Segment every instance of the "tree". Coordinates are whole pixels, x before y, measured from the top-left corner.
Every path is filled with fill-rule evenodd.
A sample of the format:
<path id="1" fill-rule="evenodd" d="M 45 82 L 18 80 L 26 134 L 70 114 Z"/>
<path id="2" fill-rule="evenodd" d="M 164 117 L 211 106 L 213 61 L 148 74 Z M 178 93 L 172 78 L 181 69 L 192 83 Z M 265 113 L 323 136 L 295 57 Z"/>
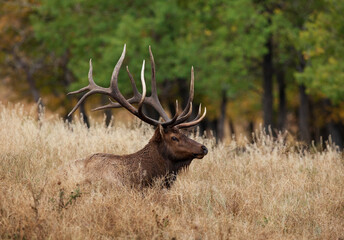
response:
<path id="1" fill-rule="evenodd" d="M 32 96 L 35 102 L 43 105 L 42 101 L 39 100 L 41 96 L 40 92 L 39 92 L 35 78 L 37 71 L 42 68 L 44 56 L 37 54 L 37 52 L 33 53 L 29 47 L 37 47 L 30 24 L 28 22 L 29 17 L 33 10 L 33 6 L 38 3 L 35 1 L 28 1 L 24 3 L 20 1 L 12 1 L 10 2 L 1 2 L 0 5 L 1 12 L 0 23 L 0 38 L 2 39 L 0 47 L 0 64 L 2 65 L 1 76 L 9 76 L 12 80 L 13 85 L 19 86 L 18 82 L 25 80 L 28 84 Z"/>
<path id="2" fill-rule="evenodd" d="M 297 79 L 299 81 L 307 86 L 309 93 L 320 94 L 330 99 L 332 102 L 337 103 L 344 100 L 344 90 L 343 86 L 344 74 L 344 18 L 343 14 L 344 6 L 344 1 L 338 1 L 326 0 L 325 3 L 326 8 L 322 11 L 313 14 L 311 18 L 307 22 L 304 30 L 300 32 L 299 47 L 306 61 L 306 66 L 304 71 L 296 75 Z"/>
<path id="3" fill-rule="evenodd" d="M 33 18 L 34 28 L 39 39 L 47 43 L 46 46 L 57 55 L 61 56 L 68 52 L 68 60 L 67 67 L 75 78 L 70 87 L 73 90 L 87 84 L 88 58 L 93 58 L 95 80 L 101 85 L 107 86 L 114 66 L 125 43 L 128 45 L 128 49 L 125 62 L 135 77 L 139 75 L 142 59 L 148 56 L 148 45 L 152 45 L 158 68 L 158 80 L 160 84 L 169 85 L 165 82 L 174 81 L 181 77 L 189 79 L 191 65 L 185 52 L 186 48 L 192 51 L 192 48 L 185 47 L 186 41 L 179 40 L 188 33 L 181 27 L 185 14 L 177 5 L 176 1 L 166 2 L 157 1 L 149 2 L 128 2 L 124 4 L 120 1 L 80 1 L 76 2 L 68 1 L 56 1 L 42 1 L 42 5 L 38 9 L 39 14 Z M 119 87 L 124 94 L 131 92 L 129 81 L 119 81 Z M 128 79 L 124 70 L 120 71 L 120 79 Z M 183 53 L 184 58 L 179 57 Z M 191 53 L 188 57 L 195 55 Z"/>
<path id="4" fill-rule="evenodd" d="M 344 6 L 344 1 L 339 1 L 325 0 L 325 6 L 322 11 L 314 12 L 305 25 L 305 29 L 300 32 L 298 46 L 305 60 L 305 66 L 304 71 L 296 74 L 297 81 L 306 86 L 308 93 L 323 98 L 323 112 L 326 117 L 325 121 L 328 134 L 332 135 L 334 143 L 341 147 L 343 146 L 343 140 L 340 134 L 342 124 L 340 115 L 331 112 L 332 105 L 344 100 L 344 90 L 343 86 L 344 74 L 344 65 L 343 61 L 344 47 L 344 18 L 343 14 Z"/>
<path id="5" fill-rule="evenodd" d="M 266 18 L 260 14 L 262 8 L 256 5 L 252 0 L 237 0 L 235 1 L 214 1 L 212 2 L 206 1 L 191 7 L 198 10 L 195 17 L 200 21 L 202 35 L 197 41 L 202 43 L 198 57 L 204 62 L 201 66 L 200 78 L 204 80 L 201 83 L 209 102 L 209 106 L 218 106 L 211 109 L 210 116 L 219 120 L 217 129 L 219 138 L 223 135 L 228 100 L 240 99 L 243 95 L 247 99 L 251 98 L 252 94 L 246 94 L 256 91 L 257 87 L 257 80 L 261 74 L 259 67 L 261 56 L 267 52 L 264 46 L 268 33 Z M 243 114 L 242 103 L 234 106 L 238 106 L 240 114 Z M 232 109 L 231 114 L 233 118 L 237 109 Z"/>
<path id="6" fill-rule="evenodd" d="M 287 106 L 287 92 L 286 90 L 288 85 L 295 85 L 296 83 L 294 75 L 295 71 L 303 71 L 304 65 L 304 61 L 300 56 L 300 52 L 298 48 L 298 37 L 299 33 L 304 27 L 305 23 L 312 13 L 322 8 L 322 1 L 316 0 L 310 2 L 290 1 L 286 2 L 277 0 L 259 1 L 259 4 L 263 5 L 266 10 L 265 14 L 270 22 L 271 35 L 267 42 L 268 52 L 264 57 L 265 67 L 264 90 L 263 104 L 265 101 L 266 105 L 263 110 L 265 118 L 265 122 L 272 122 L 272 99 L 273 93 L 272 81 L 276 79 L 278 87 L 278 120 L 277 129 L 282 130 L 286 129 Z M 310 142 L 310 135 L 309 128 L 310 122 L 308 122 L 309 116 L 309 100 L 304 87 L 300 86 L 299 122 L 300 134 L 301 139 Z M 291 90 L 297 89 L 296 88 L 290 87 Z M 292 91 L 290 95 L 295 95 Z"/>
<path id="7" fill-rule="evenodd" d="M 56 110 L 61 107 L 61 92 L 65 85 L 64 81 L 58 81 L 61 74 L 55 66 L 61 66 L 60 59 L 55 58 L 50 52 L 46 50 L 44 42 L 37 39 L 33 28 L 30 22 L 31 17 L 37 13 L 37 7 L 41 2 L 38 0 L 31 0 L 23 1 L 16 0 L 1 2 L 0 7 L 1 14 L 0 21 L 0 77 L 10 79 L 7 84 L 20 94 L 20 98 L 32 98 L 38 105 L 38 111 L 43 110 L 43 100 L 49 99 L 48 103 L 49 107 Z M 27 96 L 26 92 L 31 93 Z"/>
<path id="8" fill-rule="evenodd" d="M 314 96 L 322 95 L 334 102 L 341 98 L 341 90 L 332 91 L 325 77 L 321 77 L 318 69 L 325 68 L 327 74 L 339 73 L 334 77 L 335 85 L 339 88 L 341 63 L 331 55 L 321 53 L 325 48 L 334 51 L 336 40 L 328 46 L 313 49 L 313 45 L 320 46 L 326 42 L 327 34 L 332 38 L 340 38 L 341 16 L 335 16 L 335 10 L 330 11 L 324 8 L 324 0 L 300 1 L 283 1 L 279 0 L 187 1 L 176 0 L 168 1 L 133 1 L 103 0 L 97 1 L 41 0 L 41 4 L 30 18 L 32 23 L 36 41 L 43 43 L 45 50 L 50 52 L 54 59 L 53 63 L 58 69 L 59 76 L 64 79 L 64 86 L 70 90 L 74 90 L 87 84 L 88 60 L 93 58 L 94 76 L 97 83 L 103 86 L 108 86 L 112 70 L 125 43 L 127 44 L 127 53 L 124 65 L 128 65 L 139 86 L 138 81 L 142 60 L 148 60 L 148 45 L 151 45 L 156 60 L 158 87 L 163 105 L 170 106 L 172 113 L 175 97 L 181 95 L 180 100 L 183 106 L 187 97 L 191 66 L 195 66 L 196 80 L 196 91 L 195 102 L 204 102 L 208 109 L 208 126 L 212 125 L 219 138 L 223 137 L 224 126 L 232 121 L 247 119 L 251 130 L 254 122 L 259 122 L 261 110 L 265 127 L 275 125 L 278 111 L 278 129 L 285 130 L 287 113 L 299 106 L 298 120 L 302 139 L 308 142 L 311 138 L 310 124 L 314 124 L 313 120 L 308 122 L 312 113 L 310 109 L 314 104 Z M 120 72 L 119 88 L 128 98 L 131 94 L 131 86 L 124 68 Z M 146 64 L 146 78 L 149 83 L 149 60 Z M 277 109 L 274 99 L 277 92 L 279 101 Z M 295 91 L 299 91 L 300 105 L 297 100 Z M 316 29 L 320 29 L 325 35 L 317 34 Z M 274 86 L 273 81 L 277 81 L 278 91 Z M 325 21 L 339 25 L 334 27 Z M 96 99 L 105 103 L 108 99 Z M 333 31 L 339 33 L 333 37 Z M 258 101 L 263 96 L 264 101 Z"/>

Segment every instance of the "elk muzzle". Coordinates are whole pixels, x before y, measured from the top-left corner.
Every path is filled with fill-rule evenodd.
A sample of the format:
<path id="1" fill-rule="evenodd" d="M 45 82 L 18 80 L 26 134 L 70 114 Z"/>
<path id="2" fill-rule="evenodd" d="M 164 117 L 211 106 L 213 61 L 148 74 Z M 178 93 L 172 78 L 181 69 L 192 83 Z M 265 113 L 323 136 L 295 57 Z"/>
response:
<path id="1" fill-rule="evenodd" d="M 202 145 L 201 144 L 201 148 L 199 152 L 198 153 L 194 153 L 193 156 L 195 158 L 202 159 L 208 152 L 208 150 L 206 146 Z"/>

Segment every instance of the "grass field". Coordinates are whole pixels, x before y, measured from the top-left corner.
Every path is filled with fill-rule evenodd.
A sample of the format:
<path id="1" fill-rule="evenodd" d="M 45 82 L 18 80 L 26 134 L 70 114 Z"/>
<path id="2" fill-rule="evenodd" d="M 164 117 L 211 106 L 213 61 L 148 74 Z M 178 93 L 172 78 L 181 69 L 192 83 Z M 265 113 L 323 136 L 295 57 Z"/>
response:
<path id="1" fill-rule="evenodd" d="M 145 125 L 136 123 L 124 125 L 118 124 L 106 129 L 102 123 L 93 123 L 89 130 L 80 121 L 69 125 L 56 118 L 36 120 L 33 113 L 24 111 L 22 106 L 6 106 L 0 105 L 0 239 L 179 239 L 344 239 L 344 160 L 343 153 L 325 144 L 321 152 L 314 147 L 307 148 L 298 144 L 286 142 L 281 135 L 277 140 L 263 134 L 256 134 L 256 141 L 239 147 L 235 141 L 225 145 L 215 145 L 211 139 L 195 138 L 209 148 L 209 154 L 202 160 L 195 159 L 188 170 L 181 173 L 171 190 L 160 189 L 158 186 L 142 190 L 105 185 L 100 182 L 89 185 L 79 185 L 72 180 L 64 187 L 51 183 L 59 168 L 76 159 L 98 152 L 106 152 L 120 154 L 135 152 L 145 145 L 153 134 L 153 130 Z"/>

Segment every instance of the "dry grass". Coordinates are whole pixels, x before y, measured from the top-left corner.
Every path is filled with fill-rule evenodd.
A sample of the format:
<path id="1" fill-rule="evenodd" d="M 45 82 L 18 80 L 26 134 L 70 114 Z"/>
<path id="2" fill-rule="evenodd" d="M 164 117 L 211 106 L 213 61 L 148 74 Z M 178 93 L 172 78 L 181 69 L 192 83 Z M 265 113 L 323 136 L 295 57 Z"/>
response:
<path id="1" fill-rule="evenodd" d="M 344 239 L 344 162 L 342 153 L 329 146 L 323 151 L 318 151 L 312 148 L 305 150 L 290 143 L 285 143 L 282 138 L 275 140 L 261 133 L 254 144 L 246 144 L 244 148 L 238 148 L 234 140 L 228 145 L 216 145 L 210 140 L 198 138 L 210 148 L 210 152 L 203 160 L 194 160 L 188 171 L 182 173 L 172 188 L 168 191 L 155 187 L 141 191 L 122 187 L 105 186 L 101 183 L 85 186 L 78 186 L 76 182 L 71 182 L 68 189 L 48 183 L 61 165 L 96 152 L 108 152 L 121 154 L 133 152 L 141 148 L 153 134 L 153 130 L 145 126 L 116 126 L 108 129 L 101 124 L 94 124 L 89 130 L 82 124 L 77 122 L 71 125 L 52 119 L 38 122 L 19 106 L 6 107 L 0 104 L 0 239 L 7 239 L 215 239 Z"/>

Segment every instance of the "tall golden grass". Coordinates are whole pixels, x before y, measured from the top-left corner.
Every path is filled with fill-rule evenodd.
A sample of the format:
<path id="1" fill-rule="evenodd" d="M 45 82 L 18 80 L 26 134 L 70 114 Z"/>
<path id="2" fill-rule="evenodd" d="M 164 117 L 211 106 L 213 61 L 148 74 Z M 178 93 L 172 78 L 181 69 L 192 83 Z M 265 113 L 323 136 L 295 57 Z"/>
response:
<path id="1" fill-rule="evenodd" d="M 96 152 L 106 152 L 120 154 L 135 152 L 145 145 L 154 132 L 149 126 L 137 124 L 116 124 L 109 129 L 100 123 L 93 123 L 89 130 L 80 122 L 68 124 L 57 118 L 36 120 L 30 112 L 24 111 L 22 106 L 0 106 L 0 239 L 7 239 L 216 239 L 344 239 L 344 165 L 343 154 L 331 145 L 325 145 L 325 150 L 319 151 L 314 147 L 307 148 L 288 142 L 281 136 L 276 139 L 261 133 L 256 134 L 256 140 L 240 148 L 234 140 L 228 145 L 215 145 L 211 139 L 196 138 L 210 148 L 209 154 L 202 160 L 194 160 L 187 171 L 181 173 L 170 190 L 162 189 L 158 186 L 141 190 L 115 186 L 106 186 L 101 182 L 85 185 L 80 185 L 73 181 L 66 187 L 50 183 L 61 167 L 74 160 Z"/>

